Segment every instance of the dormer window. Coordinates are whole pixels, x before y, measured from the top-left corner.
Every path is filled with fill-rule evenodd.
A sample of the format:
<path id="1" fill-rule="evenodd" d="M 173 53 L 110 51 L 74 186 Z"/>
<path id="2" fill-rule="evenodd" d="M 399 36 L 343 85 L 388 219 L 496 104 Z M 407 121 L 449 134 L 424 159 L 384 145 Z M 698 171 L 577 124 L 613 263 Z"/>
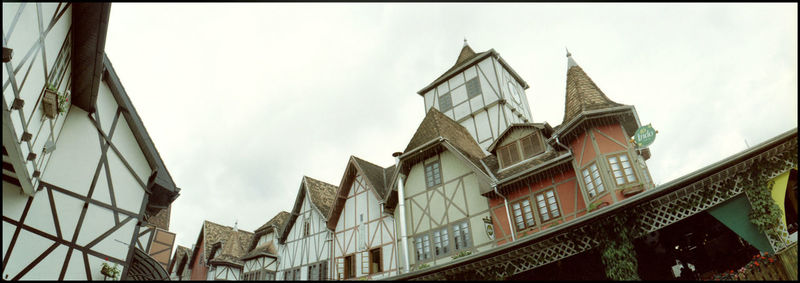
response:
<path id="1" fill-rule="evenodd" d="M 496 152 L 501 163 L 501 168 L 505 168 L 538 154 L 544 151 L 544 146 L 538 133 L 535 132 L 520 139 L 498 148 Z"/>

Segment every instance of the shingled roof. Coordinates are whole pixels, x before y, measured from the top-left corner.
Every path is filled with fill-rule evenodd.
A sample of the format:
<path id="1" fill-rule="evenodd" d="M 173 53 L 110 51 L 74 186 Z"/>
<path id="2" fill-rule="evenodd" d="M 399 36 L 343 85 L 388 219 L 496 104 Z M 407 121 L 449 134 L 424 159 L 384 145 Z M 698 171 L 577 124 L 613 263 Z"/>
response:
<path id="1" fill-rule="evenodd" d="M 222 250 L 219 255 L 220 256 L 215 257 L 208 262 L 211 264 L 221 264 L 239 266 L 239 267 L 243 266 L 243 262 L 240 258 L 245 255 L 248 248 L 244 245 L 252 240 L 253 234 L 245 231 L 240 231 L 246 233 L 241 233 L 236 227 L 228 231 L 225 241 L 222 244 Z"/>
<path id="2" fill-rule="evenodd" d="M 280 235 L 279 242 L 284 243 L 296 219 L 300 212 L 301 207 L 307 191 L 312 204 L 314 206 L 320 211 L 322 219 L 327 219 L 332 208 L 338 187 L 322 181 L 305 176 L 303 176 L 296 200 L 287 222 Z"/>
<path id="3" fill-rule="evenodd" d="M 202 230 L 204 241 L 204 258 L 207 263 L 212 249 L 212 247 L 219 242 L 229 240 L 233 231 L 232 227 L 220 225 L 207 220 L 205 219 Z M 243 256 L 247 247 L 243 245 L 251 242 L 253 235 L 253 233 L 241 230 L 236 231 L 237 238 L 235 242 L 237 246 L 231 247 L 231 255 L 238 257 Z M 226 245 L 224 248 L 231 245 Z"/>
<path id="4" fill-rule="evenodd" d="M 274 216 L 274 217 L 258 228 L 254 231 L 257 233 L 264 231 L 265 232 L 270 228 L 276 229 L 276 231 L 279 235 L 280 230 L 289 218 L 289 213 L 285 211 L 281 211 Z"/>
<path id="5" fill-rule="evenodd" d="M 426 143 L 439 137 L 442 137 L 446 139 L 465 153 L 478 158 L 483 158 L 485 155 L 480 147 L 474 139 L 464 127 L 434 108 L 430 108 L 428 112 L 403 152 L 407 152 L 416 148 Z"/>
<path id="6" fill-rule="evenodd" d="M 476 64 L 489 56 L 494 56 L 501 65 L 508 70 L 511 75 L 518 81 L 523 88 L 527 89 L 529 86 L 499 55 L 494 49 L 478 53 L 475 53 L 471 47 L 465 42 L 454 65 L 431 83 L 417 92 L 422 97 L 426 92 L 464 70 Z"/>
<path id="7" fill-rule="evenodd" d="M 580 113 L 586 111 L 595 110 L 619 106 L 625 106 L 609 99 L 592 80 L 572 58 L 570 53 L 567 53 L 568 61 L 568 68 L 566 84 L 565 112 L 562 124 L 566 124 L 574 118 Z"/>

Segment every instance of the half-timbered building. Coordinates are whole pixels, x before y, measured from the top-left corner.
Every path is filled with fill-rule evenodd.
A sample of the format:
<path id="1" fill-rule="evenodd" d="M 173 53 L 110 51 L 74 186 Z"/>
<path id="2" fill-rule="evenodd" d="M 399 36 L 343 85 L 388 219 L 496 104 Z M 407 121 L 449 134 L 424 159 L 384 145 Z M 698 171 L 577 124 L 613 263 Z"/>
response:
<path id="1" fill-rule="evenodd" d="M 512 123 L 527 123 L 532 121 L 532 116 L 525 91 L 529 86 L 494 49 L 478 53 L 475 53 L 465 40 L 464 45 L 454 65 L 431 83 L 417 92 L 420 96 L 424 97 L 424 108 L 426 113 L 430 108 L 435 108 L 451 119 L 465 127 L 470 134 L 484 150 Z"/>
<path id="2" fill-rule="evenodd" d="M 461 255 L 482 251 L 494 246 L 492 239 L 484 231 L 484 219 L 490 219 L 490 212 L 487 200 L 481 195 L 481 191 L 491 188 L 491 180 L 481 159 L 485 157 L 484 152 L 465 127 L 457 123 L 432 107 L 423 120 L 403 153 L 397 156 L 398 164 L 392 183 L 392 191 L 387 195 L 386 206 L 400 223 L 398 233 L 401 238 L 406 238 L 398 255 L 399 261 L 419 269 L 424 267 L 446 263 Z"/>
<path id="3" fill-rule="evenodd" d="M 303 176 L 293 208 L 279 239 L 280 247 L 277 280 L 324 280 L 329 279 L 331 244 L 333 238 L 332 231 L 327 228 L 326 222 L 335 198 L 337 187 L 333 185 L 305 176 Z"/>
<path id="4" fill-rule="evenodd" d="M 3 252 L 2 278 L 8 280 L 28 279 L 61 280 L 67 279 L 88 280 L 104 279 L 102 264 L 117 265 L 120 279 L 169 279 L 164 266 L 149 255 L 150 237 L 141 238 L 160 212 L 167 209 L 179 192 L 104 50 L 110 3 L 7 3 L 3 2 Z"/>
<path id="5" fill-rule="evenodd" d="M 243 264 L 239 258 L 244 255 L 247 248 L 253 237 L 253 233 L 241 230 L 235 227 L 224 226 L 205 220 L 192 251 L 188 265 L 190 269 L 190 280 L 237 280 L 242 278 L 241 273 Z"/>
<path id="6" fill-rule="evenodd" d="M 275 216 L 263 225 L 254 231 L 255 234 L 251 242 L 249 252 L 240 258 L 244 261 L 244 280 L 276 280 L 278 264 L 278 253 L 280 246 L 278 239 L 284 226 L 289 218 L 289 213 L 285 211 L 281 211 Z"/>
<path id="7" fill-rule="evenodd" d="M 395 223 L 393 216 L 384 210 L 384 200 L 390 186 L 390 181 L 395 167 L 383 168 L 352 155 L 348 161 L 334 204 L 327 223 L 327 228 L 334 231 L 332 250 L 332 257 L 335 263 L 333 278 L 340 280 L 357 278 L 378 279 L 397 274 Z"/>
<path id="8" fill-rule="evenodd" d="M 168 270 L 170 274 L 170 280 L 174 281 L 178 281 L 189 280 L 190 276 L 189 267 L 189 259 L 192 253 L 191 249 L 180 245 L 179 244 L 176 248 L 175 254 L 170 262 Z"/>

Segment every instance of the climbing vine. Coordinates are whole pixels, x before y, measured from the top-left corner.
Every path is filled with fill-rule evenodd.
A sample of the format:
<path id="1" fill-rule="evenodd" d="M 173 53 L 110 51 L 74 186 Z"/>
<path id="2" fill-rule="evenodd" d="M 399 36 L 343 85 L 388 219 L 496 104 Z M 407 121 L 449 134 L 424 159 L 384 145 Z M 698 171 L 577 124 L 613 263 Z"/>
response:
<path id="1" fill-rule="evenodd" d="M 612 280 L 640 280 L 638 273 L 638 263 L 633 243 L 634 236 L 633 234 L 638 225 L 638 221 L 636 217 L 620 213 L 608 218 L 607 222 L 603 225 L 604 231 L 600 233 L 602 255 L 601 256 L 605 269 L 606 276 Z"/>

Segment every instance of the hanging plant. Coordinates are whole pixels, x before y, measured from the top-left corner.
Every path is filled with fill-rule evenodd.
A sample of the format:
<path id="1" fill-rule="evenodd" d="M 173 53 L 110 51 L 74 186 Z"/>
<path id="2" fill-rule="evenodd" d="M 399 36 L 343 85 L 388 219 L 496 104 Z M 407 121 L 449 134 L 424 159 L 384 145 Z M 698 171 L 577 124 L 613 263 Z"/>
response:
<path id="1" fill-rule="evenodd" d="M 59 91 L 58 96 L 58 114 L 62 114 L 67 112 L 69 108 L 70 102 L 69 92 L 61 93 Z"/>
<path id="2" fill-rule="evenodd" d="M 112 266 L 109 265 L 105 262 L 102 263 L 101 274 L 102 274 L 106 276 L 113 278 L 111 279 L 116 279 L 120 272 L 116 263 Z"/>

